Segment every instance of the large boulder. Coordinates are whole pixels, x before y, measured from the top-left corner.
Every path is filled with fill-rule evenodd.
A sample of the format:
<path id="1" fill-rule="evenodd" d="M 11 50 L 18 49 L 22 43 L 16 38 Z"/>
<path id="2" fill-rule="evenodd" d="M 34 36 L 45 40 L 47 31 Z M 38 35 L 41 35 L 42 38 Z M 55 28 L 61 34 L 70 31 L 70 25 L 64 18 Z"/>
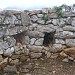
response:
<path id="1" fill-rule="evenodd" d="M 51 32 L 55 30 L 54 26 L 51 24 L 47 25 L 43 25 L 37 26 L 37 31 L 42 32 Z"/>
<path id="2" fill-rule="evenodd" d="M 63 44 L 53 44 L 52 48 L 50 48 L 50 51 L 56 53 L 54 52 L 58 52 L 61 51 L 63 46 L 61 45 Z"/>
<path id="3" fill-rule="evenodd" d="M 37 38 L 33 38 L 30 40 L 30 44 L 33 45 L 35 43 L 36 39 Z"/>
<path id="4" fill-rule="evenodd" d="M 22 25 L 29 25 L 30 23 L 30 19 L 29 14 L 28 16 L 26 12 L 21 12 L 21 19 Z"/>
<path id="5" fill-rule="evenodd" d="M 65 42 L 67 46 L 71 46 L 69 47 L 75 46 L 75 39 L 66 39 L 66 41 Z"/>
<path id="6" fill-rule="evenodd" d="M 32 21 L 35 22 L 39 19 L 38 18 L 36 15 L 32 15 L 31 18 Z"/>
<path id="7" fill-rule="evenodd" d="M 73 31 L 74 32 L 75 31 L 75 27 L 70 26 L 66 26 L 62 28 L 64 29 L 62 30 L 69 31 Z"/>
<path id="8" fill-rule="evenodd" d="M 42 45 L 43 45 L 43 40 L 45 39 L 41 38 L 35 41 L 35 45 L 39 45 L 37 46 Z"/>
<path id="9" fill-rule="evenodd" d="M 27 31 L 26 34 L 27 35 L 33 38 L 36 37 L 36 38 L 40 37 L 44 37 L 44 34 L 38 31 Z"/>

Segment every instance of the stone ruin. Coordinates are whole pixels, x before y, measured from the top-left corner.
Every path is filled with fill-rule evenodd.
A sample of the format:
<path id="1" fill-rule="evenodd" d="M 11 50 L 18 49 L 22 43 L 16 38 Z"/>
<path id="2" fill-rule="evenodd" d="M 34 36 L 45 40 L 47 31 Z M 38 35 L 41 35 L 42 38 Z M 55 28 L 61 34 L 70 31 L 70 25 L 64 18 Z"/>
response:
<path id="1" fill-rule="evenodd" d="M 5 11 L 0 11 L 0 61 L 2 65 L 3 61 L 6 62 L 7 62 L 8 58 L 10 62 L 10 64 L 15 64 L 14 60 L 15 61 L 17 58 L 17 62 L 21 61 L 25 61 L 29 59 L 36 58 L 41 58 L 43 55 L 47 57 L 48 58 L 50 57 L 52 53 L 54 53 L 61 52 L 64 49 L 68 47 L 72 47 L 75 46 L 75 6 L 70 6 L 62 5 L 62 11 L 63 9 L 62 16 L 59 20 L 57 13 L 56 15 L 56 9 L 54 8 L 46 8 L 39 10 L 27 11 L 29 10 L 21 11 L 13 11 L 9 10 Z M 44 20 L 43 16 L 47 15 L 48 15 L 48 18 L 45 22 L 45 18 Z M 62 53 L 65 54 L 63 52 L 59 54 L 63 55 L 62 54 Z M 75 54 L 73 58 L 74 60 L 75 56 Z"/>

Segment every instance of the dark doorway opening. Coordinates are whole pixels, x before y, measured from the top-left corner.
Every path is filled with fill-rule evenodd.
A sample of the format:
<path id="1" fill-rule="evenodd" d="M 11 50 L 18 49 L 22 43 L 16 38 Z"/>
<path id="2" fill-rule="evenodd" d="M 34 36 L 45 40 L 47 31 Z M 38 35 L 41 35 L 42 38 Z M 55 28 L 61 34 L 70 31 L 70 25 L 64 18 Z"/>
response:
<path id="1" fill-rule="evenodd" d="M 23 33 L 20 33 L 12 36 L 16 39 L 16 43 L 26 44 L 25 43 L 25 39 L 24 41 L 25 37 L 25 32 L 21 32 Z"/>
<path id="2" fill-rule="evenodd" d="M 54 31 L 49 33 L 45 32 L 43 44 L 45 46 L 52 46 L 55 41 L 55 37 L 54 36 L 56 31 Z"/>

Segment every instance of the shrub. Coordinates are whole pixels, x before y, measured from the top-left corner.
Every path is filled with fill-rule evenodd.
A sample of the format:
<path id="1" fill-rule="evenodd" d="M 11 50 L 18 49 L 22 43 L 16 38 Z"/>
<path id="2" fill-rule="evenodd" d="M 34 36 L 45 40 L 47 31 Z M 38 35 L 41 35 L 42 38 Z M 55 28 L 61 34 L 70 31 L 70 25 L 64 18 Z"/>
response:
<path id="1" fill-rule="evenodd" d="M 60 19 L 62 16 L 62 7 L 56 7 L 55 10 L 56 8 L 56 13 L 58 18 Z"/>
<path id="2" fill-rule="evenodd" d="M 44 14 L 42 18 L 44 20 L 46 21 L 44 22 L 48 21 L 49 17 L 49 14 Z"/>

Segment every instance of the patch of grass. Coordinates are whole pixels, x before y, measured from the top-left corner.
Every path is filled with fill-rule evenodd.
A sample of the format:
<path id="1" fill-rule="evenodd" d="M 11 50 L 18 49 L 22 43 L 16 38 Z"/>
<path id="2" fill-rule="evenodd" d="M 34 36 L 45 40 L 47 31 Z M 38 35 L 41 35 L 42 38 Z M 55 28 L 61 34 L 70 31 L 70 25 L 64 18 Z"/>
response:
<path id="1" fill-rule="evenodd" d="M 56 12 L 58 19 L 62 18 L 62 7 L 56 7 L 55 10 L 56 8 Z"/>
<path id="2" fill-rule="evenodd" d="M 48 21 L 49 17 L 49 14 L 44 14 L 42 18 L 45 22 Z"/>

